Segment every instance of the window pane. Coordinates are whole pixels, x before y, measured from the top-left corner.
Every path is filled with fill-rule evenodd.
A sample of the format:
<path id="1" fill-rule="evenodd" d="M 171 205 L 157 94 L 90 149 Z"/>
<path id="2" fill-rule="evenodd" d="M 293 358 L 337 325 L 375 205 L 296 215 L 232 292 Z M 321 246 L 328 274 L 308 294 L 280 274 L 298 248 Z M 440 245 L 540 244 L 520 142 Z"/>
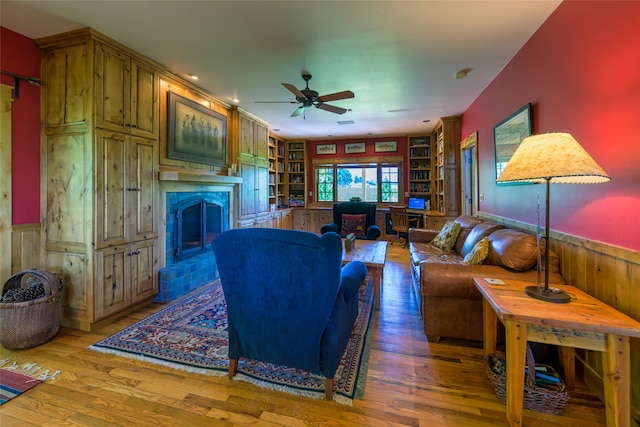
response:
<path id="1" fill-rule="evenodd" d="M 349 201 L 354 197 L 358 197 L 363 201 L 372 202 L 376 202 L 378 197 L 377 192 L 377 169 L 374 167 L 338 167 L 337 170 L 338 179 L 337 184 L 337 201 Z"/>
<path id="2" fill-rule="evenodd" d="M 381 168 L 381 202 L 388 202 L 397 203 L 399 200 L 399 168 L 395 166 L 386 166 Z"/>
<path id="3" fill-rule="evenodd" d="M 318 168 L 317 171 L 316 181 L 318 186 L 317 192 L 318 196 L 318 201 L 333 201 L 333 168 Z"/>

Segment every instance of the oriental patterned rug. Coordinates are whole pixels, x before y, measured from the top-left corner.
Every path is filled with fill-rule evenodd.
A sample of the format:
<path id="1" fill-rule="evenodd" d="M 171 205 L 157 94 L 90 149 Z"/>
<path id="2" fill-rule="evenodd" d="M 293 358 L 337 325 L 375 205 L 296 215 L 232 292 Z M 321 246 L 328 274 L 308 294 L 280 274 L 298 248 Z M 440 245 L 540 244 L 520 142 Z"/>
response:
<path id="1" fill-rule="evenodd" d="M 115 334 L 108 337 L 89 347 L 92 350 L 150 362 L 205 375 L 220 376 L 228 375 L 228 342 L 226 305 L 221 284 L 216 281 L 202 289 Z M 350 406 L 354 398 L 362 399 L 364 395 L 374 318 L 372 281 L 370 277 L 361 288 L 359 298 L 359 315 L 354 325 L 351 337 L 334 378 L 334 401 Z M 234 379 L 252 383 L 261 387 L 274 389 L 297 395 L 320 399 L 324 399 L 324 378 L 303 370 L 241 358 Z"/>

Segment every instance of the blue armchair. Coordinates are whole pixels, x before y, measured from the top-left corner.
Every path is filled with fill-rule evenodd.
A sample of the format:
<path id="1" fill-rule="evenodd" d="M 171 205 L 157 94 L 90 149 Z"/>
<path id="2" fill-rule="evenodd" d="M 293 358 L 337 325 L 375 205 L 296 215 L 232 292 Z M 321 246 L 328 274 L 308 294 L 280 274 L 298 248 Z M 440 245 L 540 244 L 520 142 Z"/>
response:
<path id="1" fill-rule="evenodd" d="M 381 236 L 381 231 L 380 227 L 376 225 L 376 206 L 374 203 L 354 202 L 347 202 L 343 203 L 336 203 L 333 207 L 333 223 L 323 225 L 321 229 L 321 234 L 329 232 L 334 232 L 339 234 L 343 237 L 352 232 L 355 234 L 357 239 L 374 240 Z"/>
<path id="2" fill-rule="evenodd" d="M 336 233 L 330 233 L 320 236 L 311 232 L 277 229 L 256 228 L 252 229 L 234 229 L 223 232 L 213 242 L 213 249 L 227 305 L 229 328 L 229 378 L 235 375 L 240 357 L 303 369 L 325 377 L 325 398 L 332 400 L 333 378 L 350 337 L 353 326 L 358 314 L 358 291 L 367 274 L 367 267 L 361 262 L 355 260 L 342 267 L 342 241 Z"/>

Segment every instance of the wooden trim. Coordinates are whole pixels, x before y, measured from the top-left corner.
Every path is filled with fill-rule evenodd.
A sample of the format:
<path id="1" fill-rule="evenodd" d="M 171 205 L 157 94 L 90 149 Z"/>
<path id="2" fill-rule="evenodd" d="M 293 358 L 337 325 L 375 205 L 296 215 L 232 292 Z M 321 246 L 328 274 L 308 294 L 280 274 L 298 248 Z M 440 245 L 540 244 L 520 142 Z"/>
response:
<path id="1" fill-rule="evenodd" d="M 35 268 L 42 269 L 43 265 L 41 230 L 41 226 L 39 223 L 15 225 L 13 225 L 10 242 L 11 246 L 11 275 L 23 270 Z"/>
<path id="2" fill-rule="evenodd" d="M 404 156 L 376 156 L 374 157 L 340 158 L 312 158 L 312 164 L 315 168 L 316 165 L 353 164 L 362 164 L 385 163 L 398 163 L 402 165 L 404 162 Z"/>
<path id="3" fill-rule="evenodd" d="M 12 207 L 12 164 L 11 160 L 12 154 L 11 120 L 12 116 L 12 99 L 11 86 L 2 84 L 0 87 L 1 92 L 0 119 L 0 175 L 2 178 L 0 181 L 0 197 L 3 201 L 0 205 L 0 283 L 4 283 L 11 275 L 11 262 L 12 252 L 11 243 Z"/>

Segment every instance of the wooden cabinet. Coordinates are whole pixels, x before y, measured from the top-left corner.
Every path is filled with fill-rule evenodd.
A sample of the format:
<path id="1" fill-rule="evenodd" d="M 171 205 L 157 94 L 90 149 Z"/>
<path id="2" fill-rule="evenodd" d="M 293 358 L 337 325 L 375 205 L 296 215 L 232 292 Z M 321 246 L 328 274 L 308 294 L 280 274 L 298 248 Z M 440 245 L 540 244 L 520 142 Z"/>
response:
<path id="1" fill-rule="evenodd" d="M 46 179 L 43 183 L 45 219 L 45 265 L 47 270 L 61 274 L 65 280 L 65 299 L 62 324 L 88 330 L 95 322 L 144 301 L 151 301 L 158 288 L 158 176 L 158 65 L 91 29 L 83 29 L 37 40 L 42 53 L 42 80 L 47 83 L 42 88 L 44 127 L 42 167 Z"/>
<path id="2" fill-rule="evenodd" d="M 158 75 L 154 69 L 118 50 L 96 41 L 95 50 L 95 109 L 96 127 L 122 132 L 144 137 L 153 138 L 158 137 Z"/>
<path id="3" fill-rule="evenodd" d="M 409 172 L 408 187 L 409 197 L 419 197 L 431 202 L 432 171 L 431 164 L 432 157 L 431 148 L 431 135 L 424 135 L 410 136 L 408 137 L 408 156 Z"/>
<path id="4" fill-rule="evenodd" d="M 266 125 L 244 114 L 240 113 L 239 122 L 240 129 L 239 148 L 239 155 L 258 159 L 266 160 L 268 156 L 267 146 L 268 146 L 267 137 L 268 129 Z"/>
<path id="5" fill-rule="evenodd" d="M 304 141 L 288 141 L 287 146 L 287 172 L 286 176 L 287 184 L 286 193 L 288 197 L 288 207 L 304 207 L 306 204 L 306 196 L 307 192 L 306 185 L 306 173 L 305 169 L 306 149 L 306 145 Z"/>
<path id="6" fill-rule="evenodd" d="M 96 205 L 96 247 L 101 248 L 149 239 L 157 238 L 157 219 L 158 207 L 156 195 L 158 191 L 156 178 L 157 172 L 157 146 L 153 141 L 98 129 L 96 133 L 96 195 L 99 202 Z"/>
<path id="7" fill-rule="evenodd" d="M 239 202 L 239 219 L 243 220 L 263 214 L 268 213 L 268 167 L 264 162 L 256 163 L 244 161 L 238 163 L 240 176 L 242 177 L 242 183 L 240 187 Z"/>
<path id="8" fill-rule="evenodd" d="M 459 193 L 460 195 L 459 160 L 460 156 L 459 143 L 461 139 L 460 117 L 443 117 L 437 123 L 432 136 L 432 199 L 431 208 L 446 216 L 457 216 L 460 212 Z"/>

